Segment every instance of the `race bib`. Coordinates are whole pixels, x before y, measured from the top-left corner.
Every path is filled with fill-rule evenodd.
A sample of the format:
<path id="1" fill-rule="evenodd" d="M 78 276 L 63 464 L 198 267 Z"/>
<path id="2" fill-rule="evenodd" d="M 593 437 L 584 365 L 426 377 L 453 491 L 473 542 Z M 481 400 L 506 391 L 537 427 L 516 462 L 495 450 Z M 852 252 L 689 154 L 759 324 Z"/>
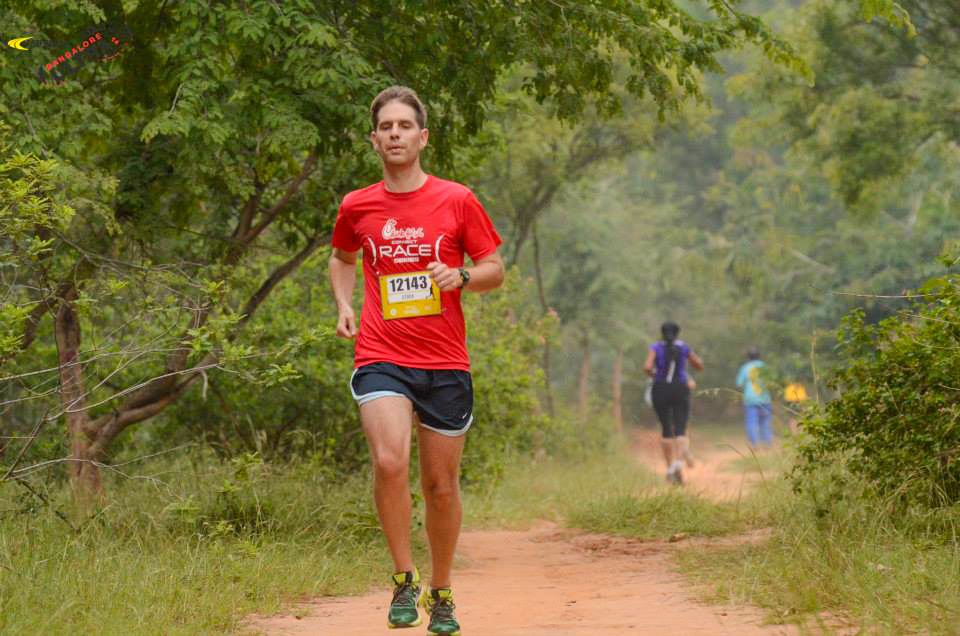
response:
<path id="1" fill-rule="evenodd" d="M 408 318 L 439 314 L 441 310 L 440 293 L 438 286 L 427 271 L 416 271 L 380 277 L 381 301 L 384 319 Z"/>

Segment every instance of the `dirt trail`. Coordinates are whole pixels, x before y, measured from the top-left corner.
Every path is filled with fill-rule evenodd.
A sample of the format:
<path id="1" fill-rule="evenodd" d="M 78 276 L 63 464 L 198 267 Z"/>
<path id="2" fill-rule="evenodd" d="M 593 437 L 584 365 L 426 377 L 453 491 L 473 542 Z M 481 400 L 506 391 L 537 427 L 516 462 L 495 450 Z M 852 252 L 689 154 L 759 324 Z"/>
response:
<path id="1" fill-rule="evenodd" d="M 695 459 L 693 468 L 684 468 L 685 487 L 693 492 L 715 500 L 735 498 L 749 490 L 753 485 L 763 479 L 763 475 L 757 471 L 743 472 L 729 469 L 731 462 L 752 457 L 746 442 L 733 439 L 724 439 L 720 441 L 703 437 L 693 433 L 691 439 L 691 449 Z M 660 444 L 660 433 L 652 431 L 639 431 L 633 435 L 632 447 L 637 460 L 661 476 L 665 475 L 666 467 Z"/>
<path id="2" fill-rule="evenodd" d="M 634 540 L 584 533 L 542 522 L 524 531 L 472 531 L 463 533 L 458 551 L 460 557 L 454 579 L 458 615 L 466 636 L 505 636 L 642 634 L 646 636 L 733 635 L 793 635 L 799 633 L 793 626 L 763 626 L 761 612 L 750 608 L 707 605 L 696 601 L 684 579 L 675 572 L 672 560 L 674 551 L 691 542 L 671 543 Z M 281 616 L 254 619 L 248 625 L 270 636 L 364 636 L 426 633 L 424 626 L 401 632 L 386 629 L 385 620 L 390 591 L 385 587 L 363 596 L 319 599 L 299 608 L 301 617 Z M 700 464 L 688 473 L 689 487 L 714 497 L 735 496 L 741 484 L 740 476 L 719 469 L 738 453 L 705 444 L 695 448 L 700 456 Z M 638 459 L 660 469 L 656 439 L 641 433 L 636 441 Z"/>

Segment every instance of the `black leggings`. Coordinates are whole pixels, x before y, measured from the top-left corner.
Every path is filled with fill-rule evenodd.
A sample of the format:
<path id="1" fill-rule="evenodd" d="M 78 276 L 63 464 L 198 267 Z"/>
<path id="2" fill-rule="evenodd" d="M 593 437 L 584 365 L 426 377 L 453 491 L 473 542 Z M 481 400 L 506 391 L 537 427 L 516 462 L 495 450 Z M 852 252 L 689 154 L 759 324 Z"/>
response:
<path id="1" fill-rule="evenodd" d="M 653 405 L 661 424 L 663 438 L 669 438 L 685 435 L 690 406 L 690 391 L 686 383 L 677 383 L 655 382 L 652 388 L 652 399 Z"/>

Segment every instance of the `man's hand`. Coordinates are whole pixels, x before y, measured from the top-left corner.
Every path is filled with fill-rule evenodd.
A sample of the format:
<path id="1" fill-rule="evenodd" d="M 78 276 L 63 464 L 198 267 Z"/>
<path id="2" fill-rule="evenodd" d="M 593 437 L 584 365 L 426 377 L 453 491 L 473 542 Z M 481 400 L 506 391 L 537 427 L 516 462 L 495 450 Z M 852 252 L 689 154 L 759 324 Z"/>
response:
<path id="1" fill-rule="evenodd" d="M 336 336 L 348 339 L 352 339 L 356 337 L 357 331 L 355 315 L 353 309 L 349 307 L 344 307 L 340 309 L 336 330 Z"/>
<path id="2" fill-rule="evenodd" d="M 357 334 L 356 318 L 352 306 L 352 296 L 356 275 L 356 264 L 359 251 L 349 252 L 333 247 L 329 261 L 329 267 L 331 287 L 339 312 L 336 330 L 336 335 L 346 339 L 354 339 Z"/>
<path id="3" fill-rule="evenodd" d="M 462 279 L 459 269 L 450 267 L 440 262 L 434 261 L 427 264 L 427 269 L 430 273 L 431 278 L 436 282 L 441 292 L 446 292 L 453 291 L 461 287 Z"/>

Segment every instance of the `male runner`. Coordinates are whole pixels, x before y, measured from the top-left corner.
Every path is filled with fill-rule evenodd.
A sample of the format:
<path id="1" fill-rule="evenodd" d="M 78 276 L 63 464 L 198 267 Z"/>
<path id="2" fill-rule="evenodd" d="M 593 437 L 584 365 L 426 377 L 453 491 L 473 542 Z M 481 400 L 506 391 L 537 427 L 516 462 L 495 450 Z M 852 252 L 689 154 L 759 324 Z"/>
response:
<path id="1" fill-rule="evenodd" d="M 459 468 L 466 432 L 472 423 L 473 393 L 460 297 L 463 289 L 480 292 L 496 288 L 503 282 L 504 266 L 497 249 L 501 240 L 478 200 L 466 186 L 425 174 L 418 158 L 428 142 L 427 111 L 411 88 L 395 86 L 383 90 L 371 103 L 372 144 L 383 163 L 383 181 L 348 194 L 343 200 L 334 229 L 330 267 L 331 284 L 339 312 L 337 336 L 357 339 L 351 391 L 358 404 L 374 470 L 374 496 L 380 520 L 394 561 L 394 594 L 388 613 L 389 627 L 411 627 L 421 624 L 418 605 L 424 605 L 430 617 L 429 634 L 460 635 L 451 592 L 451 567 L 462 518 L 459 490 Z M 411 430 L 417 424 L 421 476 L 432 565 L 429 595 L 422 589 L 419 570 L 414 566 L 410 543 L 411 500 L 408 477 Z M 363 250 L 364 303 L 359 327 L 352 306 L 358 251 Z M 463 268 L 465 252 L 474 264 Z"/>
<path id="2" fill-rule="evenodd" d="M 745 431 L 751 448 L 756 448 L 759 441 L 769 448 L 772 444 L 773 435 L 771 426 L 772 408 L 771 397 L 762 378 L 762 374 L 765 364 L 761 359 L 759 351 L 756 347 L 751 346 L 747 353 L 748 360 L 739 367 L 736 379 L 737 386 L 742 388 L 745 418 Z"/>

